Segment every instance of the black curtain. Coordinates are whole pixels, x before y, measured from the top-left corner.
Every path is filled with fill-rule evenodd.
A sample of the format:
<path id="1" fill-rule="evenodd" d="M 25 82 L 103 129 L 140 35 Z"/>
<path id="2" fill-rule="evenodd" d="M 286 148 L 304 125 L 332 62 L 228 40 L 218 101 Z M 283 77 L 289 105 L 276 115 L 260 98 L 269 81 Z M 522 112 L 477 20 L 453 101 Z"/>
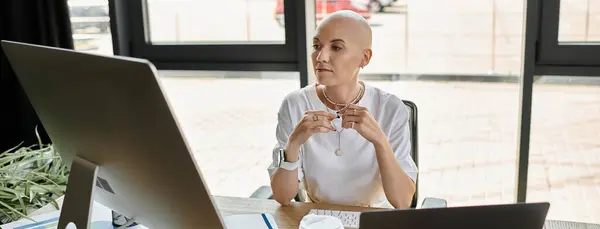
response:
<path id="1" fill-rule="evenodd" d="M 73 43 L 68 5 L 66 0 L 0 0 L 1 18 L 2 18 L 1 39 L 55 47 L 73 49 Z M 23 142 L 25 147 L 38 142 L 35 133 L 36 126 L 44 143 L 50 143 L 50 140 L 27 98 L 2 50 L 1 59 L 0 92 L 0 153 Z"/>

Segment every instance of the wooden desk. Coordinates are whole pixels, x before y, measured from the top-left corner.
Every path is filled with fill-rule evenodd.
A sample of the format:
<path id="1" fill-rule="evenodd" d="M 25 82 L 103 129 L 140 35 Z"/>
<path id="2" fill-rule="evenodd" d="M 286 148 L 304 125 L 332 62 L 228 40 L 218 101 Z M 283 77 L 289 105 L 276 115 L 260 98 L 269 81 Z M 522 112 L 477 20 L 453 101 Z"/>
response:
<path id="1" fill-rule="evenodd" d="M 217 207 L 223 215 L 255 213 L 271 213 L 275 217 L 277 224 L 280 229 L 298 229 L 301 219 L 312 209 L 325 209 L 351 211 L 359 211 L 372 210 L 375 208 L 370 208 L 332 205 L 326 204 L 294 203 L 290 206 L 282 206 L 274 200 L 233 197 L 214 196 Z M 48 205 L 32 213 L 30 216 L 33 216 L 56 210 L 52 205 Z M 61 207 L 64 196 L 57 199 L 57 201 Z"/>
<path id="2" fill-rule="evenodd" d="M 274 200 L 258 199 L 215 196 L 216 204 L 223 215 L 250 213 L 271 213 L 275 217 L 277 224 L 280 229 L 298 229 L 301 219 L 312 209 L 324 209 L 350 211 L 358 211 L 373 210 L 374 208 L 355 207 L 349 206 L 343 206 L 324 204 L 299 203 L 295 202 L 290 206 L 282 206 Z"/>
<path id="3" fill-rule="evenodd" d="M 232 197 L 214 196 L 218 208 L 223 215 L 254 213 L 271 213 L 275 217 L 277 224 L 280 229 L 298 229 L 302 217 L 308 213 L 312 209 L 324 209 L 350 211 L 363 211 L 376 209 L 374 208 L 369 208 L 323 204 L 294 203 L 290 206 L 283 207 L 274 200 Z M 544 229 L 561 229 L 565 228 L 600 229 L 600 225 L 575 222 L 569 222 L 549 220 L 545 224 Z M 30 216 L 39 215 L 56 209 L 52 205 L 48 205 L 32 213 Z M 61 206 L 64 198 L 60 197 L 57 201 Z"/>

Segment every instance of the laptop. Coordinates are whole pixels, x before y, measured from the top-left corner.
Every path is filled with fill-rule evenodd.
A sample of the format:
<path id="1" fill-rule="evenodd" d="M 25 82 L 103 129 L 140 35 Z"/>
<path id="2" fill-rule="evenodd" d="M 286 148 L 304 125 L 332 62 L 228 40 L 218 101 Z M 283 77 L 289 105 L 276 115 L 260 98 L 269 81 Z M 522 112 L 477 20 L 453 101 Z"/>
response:
<path id="1" fill-rule="evenodd" d="M 542 229 L 544 225 L 547 214 L 550 204 L 546 202 L 534 203 L 500 204 L 493 205 L 468 206 L 441 208 L 408 209 L 394 210 L 379 210 L 362 212 L 360 215 L 359 226 L 360 229 L 390 229 L 407 228 L 430 229 L 439 229 L 444 228 L 455 229 Z"/>
<path id="2" fill-rule="evenodd" d="M 71 170 L 58 228 L 74 223 L 77 228 L 90 228 L 90 212 L 95 201 L 149 228 L 193 228 L 222 229 L 228 220 L 222 217 L 191 152 L 158 78 L 156 68 L 148 60 L 126 57 L 97 55 L 69 50 L 8 41 L 2 41 L 2 47 L 18 79 L 54 146 Z M 265 220 L 257 213 L 257 220 L 247 219 L 265 224 Z M 268 221 L 274 224 L 274 217 L 267 215 Z M 268 224 L 257 228 L 268 228 Z"/>

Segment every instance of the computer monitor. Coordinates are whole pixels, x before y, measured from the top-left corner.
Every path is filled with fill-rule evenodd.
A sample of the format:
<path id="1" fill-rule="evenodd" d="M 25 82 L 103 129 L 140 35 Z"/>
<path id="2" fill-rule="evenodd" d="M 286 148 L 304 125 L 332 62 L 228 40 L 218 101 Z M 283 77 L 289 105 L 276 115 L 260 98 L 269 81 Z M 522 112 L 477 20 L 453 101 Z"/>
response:
<path id="1" fill-rule="evenodd" d="M 71 170 L 59 222 L 59 228 L 63 228 L 72 221 L 78 228 L 90 228 L 90 211 L 93 200 L 128 217 L 135 217 L 135 221 L 150 228 L 224 228 L 222 218 L 209 191 L 161 86 L 155 67 L 147 60 L 115 56 L 105 56 L 49 47 L 6 41 L 2 41 L 2 47 L 18 79 L 54 146 Z"/>

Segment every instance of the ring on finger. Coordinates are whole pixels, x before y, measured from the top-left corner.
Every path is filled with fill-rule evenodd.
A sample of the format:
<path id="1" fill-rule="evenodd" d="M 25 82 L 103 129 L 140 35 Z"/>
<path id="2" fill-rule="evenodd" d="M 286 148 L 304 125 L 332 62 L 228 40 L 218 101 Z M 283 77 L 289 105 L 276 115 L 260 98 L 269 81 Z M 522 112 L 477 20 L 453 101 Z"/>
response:
<path id="1" fill-rule="evenodd" d="M 351 128 L 354 129 L 355 123 L 356 122 L 351 122 Z"/>
<path id="2" fill-rule="evenodd" d="M 320 118 L 316 115 L 315 116 L 314 115 L 312 119 L 314 120 L 312 121 L 318 121 L 319 119 Z"/>
<path id="3" fill-rule="evenodd" d="M 356 115 L 356 109 L 353 109 L 353 113 L 351 114 Z"/>

